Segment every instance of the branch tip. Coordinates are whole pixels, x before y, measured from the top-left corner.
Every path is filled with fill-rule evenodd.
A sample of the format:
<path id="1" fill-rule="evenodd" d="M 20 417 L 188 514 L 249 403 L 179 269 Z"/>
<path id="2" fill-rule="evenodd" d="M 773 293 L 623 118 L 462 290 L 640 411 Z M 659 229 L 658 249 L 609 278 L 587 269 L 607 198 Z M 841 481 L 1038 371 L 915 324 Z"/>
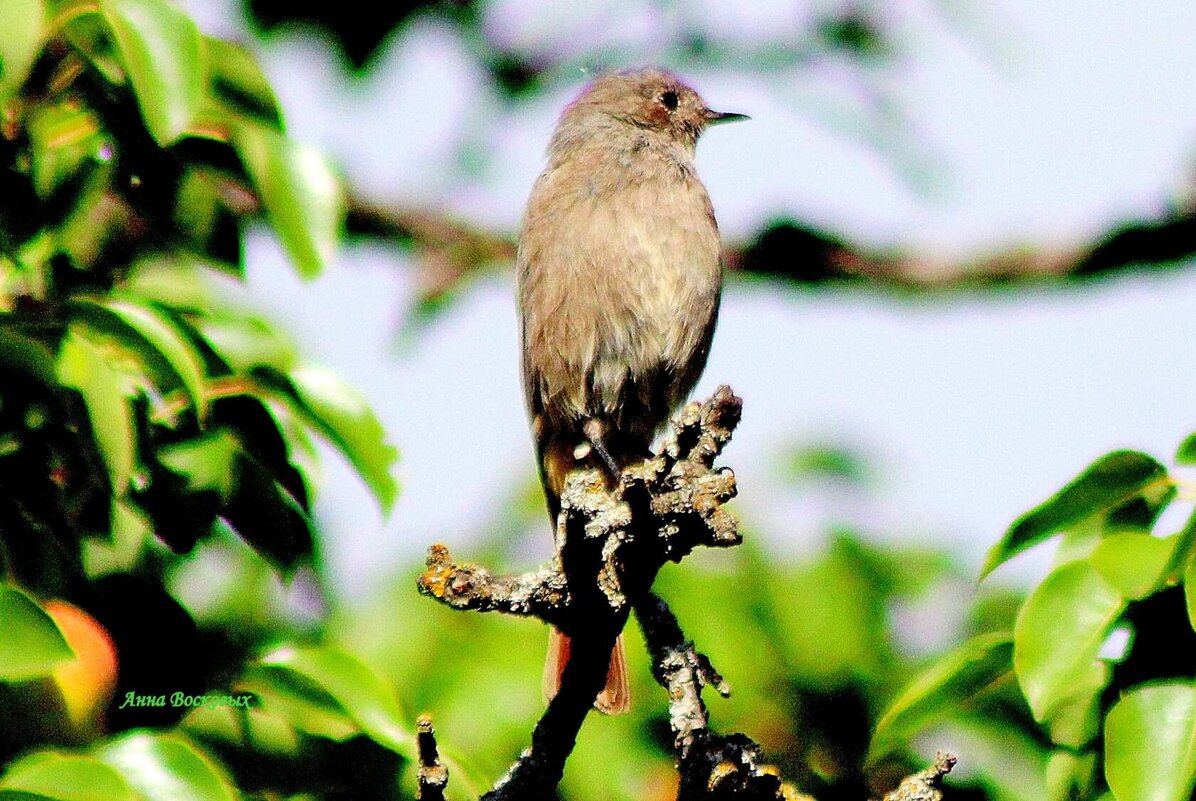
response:
<path id="1" fill-rule="evenodd" d="M 417 747 L 419 764 L 418 775 L 418 801 L 443 801 L 445 788 L 448 782 L 448 769 L 440 762 L 433 726 L 429 716 L 421 715 L 417 722 Z"/>
<path id="2" fill-rule="evenodd" d="M 950 773 L 958 761 L 954 755 L 944 752 L 938 752 L 932 766 L 923 771 L 905 778 L 896 789 L 885 796 L 883 801 L 942 801 L 943 795 L 940 788 L 943 777 Z"/>

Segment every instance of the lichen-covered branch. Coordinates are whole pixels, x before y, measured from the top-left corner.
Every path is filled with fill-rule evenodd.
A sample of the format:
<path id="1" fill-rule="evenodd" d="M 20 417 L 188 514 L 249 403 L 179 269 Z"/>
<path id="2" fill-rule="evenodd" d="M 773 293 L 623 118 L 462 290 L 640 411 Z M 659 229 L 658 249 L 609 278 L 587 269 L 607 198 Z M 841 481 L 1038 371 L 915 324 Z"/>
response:
<path id="1" fill-rule="evenodd" d="M 684 635 L 676 618 L 661 598 L 651 595 L 636 605 L 636 611 L 652 661 L 654 677 L 668 693 L 670 724 L 674 734 L 680 777 L 679 801 L 714 801 L 718 799 L 757 799 L 772 801 L 808 799 L 782 780 L 777 769 L 762 762 L 758 745 L 745 735 L 720 736 L 708 730 L 707 712 L 700 693 L 705 686 L 712 686 L 725 698 L 731 692 L 724 679 Z"/>
<path id="2" fill-rule="evenodd" d="M 687 405 L 678 416 L 658 456 L 625 470 L 613 491 L 597 470 L 576 470 L 566 480 L 557 527 L 557 546 L 553 561 L 535 571 L 515 576 L 495 576 L 483 567 L 454 563 L 444 546 L 433 546 L 419 584 L 420 591 L 453 608 L 536 616 L 571 635 L 571 653 L 561 679 L 561 687 L 533 731 L 531 746 L 485 798 L 493 800 L 542 797 L 551 793 L 558 782 L 582 724 L 603 684 L 610 652 L 635 603 L 648 596 L 658 570 L 668 560 L 679 560 L 698 546 L 727 546 L 740 542 L 734 519 L 721 508 L 736 493 L 732 472 L 712 467 L 715 459 L 728 442 L 740 418 L 741 400 L 723 386 L 707 402 Z"/>
<path id="3" fill-rule="evenodd" d="M 724 697 L 730 697 L 730 688 L 706 657 L 696 651 L 694 644 L 686 639 L 676 618 L 663 600 L 653 594 L 636 606 L 636 615 L 642 629 L 650 656 L 656 681 L 667 691 L 669 702 L 669 719 L 675 738 L 675 747 L 681 760 L 686 757 L 695 739 L 708 726 L 707 711 L 700 692 L 706 686 L 712 686 Z"/>
<path id="4" fill-rule="evenodd" d="M 477 565 L 453 563 L 449 549 L 437 543 L 429 548 L 425 570 L 418 581 L 420 591 L 456 609 L 486 612 L 497 611 L 520 616 L 533 616 L 554 624 L 560 619 L 569 605 L 568 590 L 564 574 L 559 565 L 554 563 L 532 572 L 510 576 L 495 576 L 486 569 Z"/>
<path id="5" fill-rule="evenodd" d="M 905 778 L 896 789 L 885 796 L 884 801 L 940 801 L 943 797 L 941 789 L 942 778 L 952 770 L 956 763 L 956 756 L 940 752 L 936 757 L 934 764 L 926 770 Z"/>
<path id="6" fill-rule="evenodd" d="M 586 717 L 604 684 L 611 651 L 633 608 L 640 622 L 657 681 L 666 689 L 680 777 L 679 801 L 797 801 L 809 798 L 781 780 L 777 769 L 763 762 L 760 747 L 744 734 L 720 735 L 710 731 L 701 689 L 710 685 L 726 696 L 730 690 L 706 657 L 698 652 L 665 602 L 650 591 L 657 574 L 666 561 L 680 561 L 697 547 L 728 547 L 741 542 L 735 519 L 722 507 L 737 493 L 733 472 L 713 466 L 740 421 L 742 402 L 725 386 L 705 402 L 688 404 L 676 417 L 657 455 L 625 469 L 612 489 L 598 470 L 578 469 L 567 477 L 557 521 L 555 554 L 549 563 L 532 572 L 501 577 L 480 566 L 455 563 L 444 545 L 433 545 L 418 586 L 423 593 L 456 609 L 534 616 L 556 626 L 571 637 L 571 651 L 561 677 L 560 687 L 532 732 L 530 745 L 482 801 L 517 801 L 552 798 Z M 920 797 L 905 795 L 888 801 L 913 801 Z"/>
<path id="7" fill-rule="evenodd" d="M 726 387 L 721 387 L 709 401 L 687 405 L 678 415 L 659 455 L 626 469 L 618 486 L 611 492 L 598 470 L 576 470 L 568 477 L 561 499 L 556 553 L 552 562 L 532 572 L 511 576 L 496 576 L 481 566 L 454 563 L 444 545 L 432 545 L 419 585 L 421 592 L 455 608 L 539 617 L 571 634 L 579 619 L 590 627 L 598 589 L 604 607 L 625 618 L 629 610 L 629 597 L 645 595 L 664 561 L 678 561 L 698 546 L 725 547 L 741 542 L 734 519 L 722 506 L 736 494 L 734 475 L 729 469 L 713 469 L 714 460 L 729 441 L 741 414 L 741 401 Z"/>
<path id="8" fill-rule="evenodd" d="M 790 784 L 782 781 L 778 768 L 763 763 L 759 746 L 744 734 L 719 735 L 702 729 L 696 735 L 687 755 L 679 761 L 680 785 L 676 801 L 816 801 L 811 797 L 800 793 Z"/>

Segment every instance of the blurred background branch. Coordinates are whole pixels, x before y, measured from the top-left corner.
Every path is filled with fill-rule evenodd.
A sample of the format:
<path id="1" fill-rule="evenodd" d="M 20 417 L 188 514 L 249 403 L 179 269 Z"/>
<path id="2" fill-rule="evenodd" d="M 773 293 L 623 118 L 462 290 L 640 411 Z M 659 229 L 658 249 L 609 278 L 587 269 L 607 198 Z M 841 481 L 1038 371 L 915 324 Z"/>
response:
<path id="1" fill-rule="evenodd" d="M 1196 209 L 1186 205 L 1151 219 L 1124 220 L 1093 241 L 1072 244 L 1040 243 L 1017 246 L 963 260 L 893 249 L 867 249 L 839 233 L 815 228 L 794 218 L 771 220 L 748 242 L 728 242 L 724 249 L 725 265 L 735 274 L 803 285 L 842 284 L 887 288 L 895 291 L 958 290 L 1036 286 L 1053 282 L 1090 280 L 1128 271 L 1141 272 L 1176 269 L 1196 253 Z M 489 270 L 510 268 L 517 247 L 514 233 L 485 229 L 443 212 L 398 206 L 384 207 L 352 195 L 349 205 L 348 234 L 396 245 L 412 253 L 420 304 L 432 304 Z"/>

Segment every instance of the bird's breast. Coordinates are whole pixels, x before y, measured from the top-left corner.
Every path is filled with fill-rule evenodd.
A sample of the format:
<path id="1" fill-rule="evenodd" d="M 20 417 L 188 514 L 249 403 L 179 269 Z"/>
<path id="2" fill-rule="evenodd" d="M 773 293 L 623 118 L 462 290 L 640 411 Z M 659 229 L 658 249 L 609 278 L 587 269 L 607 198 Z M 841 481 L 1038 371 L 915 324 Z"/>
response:
<path id="1" fill-rule="evenodd" d="M 539 391 L 581 415 L 599 408 L 609 411 L 622 403 L 628 379 L 660 374 L 686 376 L 693 358 L 703 358 L 721 287 L 719 239 L 707 193 L 692 172 L 664 163 L 645 168 L 633 159 L 631 168 L 619 163 L 564 165 L 542 177 L 530 201 L 520 246 L 519 262 L 520 302 L 523 318 L 525 372 L 540 382 Z"/>

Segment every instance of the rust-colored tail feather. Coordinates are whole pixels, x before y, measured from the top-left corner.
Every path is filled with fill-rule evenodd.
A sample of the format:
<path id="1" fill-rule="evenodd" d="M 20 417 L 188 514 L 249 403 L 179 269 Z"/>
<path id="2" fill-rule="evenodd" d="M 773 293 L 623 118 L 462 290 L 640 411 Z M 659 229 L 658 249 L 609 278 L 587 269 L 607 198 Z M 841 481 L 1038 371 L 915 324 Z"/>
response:
<path id="1" fill-rule="evenodd" d="M 597 710 L 607 715 L 619 715 L 629 711 L 631 701 L 623 635 L 619 634 L 612 652 L 605 686 L 596 699 L 594 705 Z M 569 659 L 570 647 L 570 638 L 554 627 L 551 630 L 549 646 L 543 678 L 543 690 L 546 699 L 550 700 L 559 691 L 562 672 Z"/>
<path id="2" fill-rule="evenodd" d="M 581 464 L 575 451 L 577 443 L 586 441 L 571 430 L 566 436 L 552 429 L 545 419 L 537 417 L 532 425 L 536 435 L 542 482 L 547 500 L 550 520 L 555 528 L 560 510 L 560 498 L 567 475 Z M 627 669 L 623 636 L 619 634 L 612 652 L 605 687 L 595 700 L 594 706 L 601 712 L 612 715 L 623 714 L 630 710 L 629 674 Z M 548 652 L 543 678 L 543 690 L 546 699 L 551 699 L 559 691 L 561 676 L 570 655 L 570 638 L 552 626 Z"/>

